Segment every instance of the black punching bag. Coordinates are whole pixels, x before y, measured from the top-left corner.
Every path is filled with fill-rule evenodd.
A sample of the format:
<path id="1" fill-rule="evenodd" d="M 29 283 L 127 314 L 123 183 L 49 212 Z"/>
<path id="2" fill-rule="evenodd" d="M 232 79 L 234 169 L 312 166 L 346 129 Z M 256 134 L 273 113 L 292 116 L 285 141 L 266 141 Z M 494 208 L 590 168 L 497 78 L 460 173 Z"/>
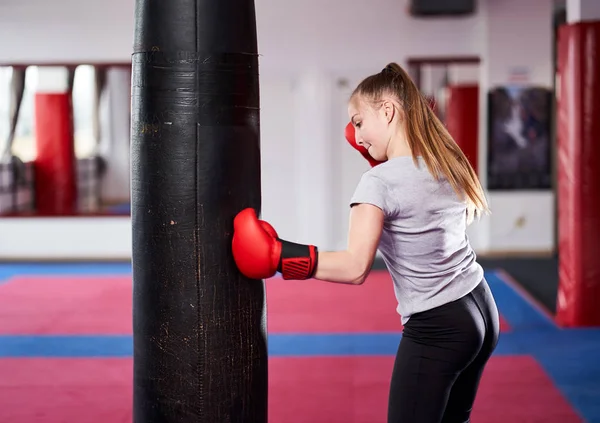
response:
<path id="1" fill-rule="evenodd" d="M 236 268 L 231 251 L 233 219 L 243 208 L 252 207 L 260 214 L 261 201 L 258 60 L 254 0 L 136 0 L 134 50 L 132 58 L 132 190 L 134 389 L 133 419 L 134 423 L 263 423 L 267 421 L 267 358 L 265 289 L 263 281 L 245 279 Z"/>

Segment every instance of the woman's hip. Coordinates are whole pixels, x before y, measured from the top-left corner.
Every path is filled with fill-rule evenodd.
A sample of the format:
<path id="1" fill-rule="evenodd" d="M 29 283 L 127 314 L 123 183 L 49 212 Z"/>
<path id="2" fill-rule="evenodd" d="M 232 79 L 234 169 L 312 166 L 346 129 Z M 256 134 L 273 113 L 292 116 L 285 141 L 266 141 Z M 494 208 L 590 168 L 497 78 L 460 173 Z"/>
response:
<path id="1" fill-rule="evenodd" d="M 498 311 L 492 294 L 486 280 L 484 278 L 471 292 L 461 298 L 443 305 L 412 315 L 404 327 L 403 336 L 420 344 L 455 349 L 459 346 L 468 350 L 477 349 L 482 345 L 485 338 L 496 337 L 499 330 L 499 322 Z"/>

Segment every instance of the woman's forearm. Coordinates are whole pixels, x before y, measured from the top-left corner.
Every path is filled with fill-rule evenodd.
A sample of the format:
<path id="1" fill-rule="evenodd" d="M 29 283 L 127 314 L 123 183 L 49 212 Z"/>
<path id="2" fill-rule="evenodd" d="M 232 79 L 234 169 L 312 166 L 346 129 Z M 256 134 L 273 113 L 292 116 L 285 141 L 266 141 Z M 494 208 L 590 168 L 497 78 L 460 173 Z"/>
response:
<path id="1" fill-rule="evenodd" d="M 344 251 L 326 252 L 319 252 L 317 268 L 314 278 L 324 281 L 351 284 L 362 284 L 370 271 L 371 263 L 354 255 L 349 250 Z"/>

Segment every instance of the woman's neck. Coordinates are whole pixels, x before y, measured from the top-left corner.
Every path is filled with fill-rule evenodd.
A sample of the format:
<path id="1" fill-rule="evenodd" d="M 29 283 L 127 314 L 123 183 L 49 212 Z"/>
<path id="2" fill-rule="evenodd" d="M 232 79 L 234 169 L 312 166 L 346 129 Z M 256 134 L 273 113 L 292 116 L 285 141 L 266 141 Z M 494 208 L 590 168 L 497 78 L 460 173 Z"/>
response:
<path id="1" fill-rule="evenodd" d="M 413 155 L 404 135 L 399 130 L 392 138 L 388 144 L 387 153 L 388 160 L 396 157 L 409 156 Z"/>

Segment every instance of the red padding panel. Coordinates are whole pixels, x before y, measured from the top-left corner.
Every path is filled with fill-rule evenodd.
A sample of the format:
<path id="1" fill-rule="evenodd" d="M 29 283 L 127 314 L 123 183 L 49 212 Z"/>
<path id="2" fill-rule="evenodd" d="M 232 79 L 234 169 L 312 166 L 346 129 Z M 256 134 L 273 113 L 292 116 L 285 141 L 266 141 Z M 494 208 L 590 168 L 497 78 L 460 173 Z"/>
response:
<path id="1" fill-rule="evenodd" d="M 558 58 L 558 71 L 560 75 L 559 95 L 557 104 L 558 166 L 559 264 L 559 285 L 557 305 L 557 320 L 559 324 L 568 327 L 600 325 L 600 262 L 598 255 L 600 248 L 600 52 L 600 22 L 587 22 L 561 26 L 559 33 Z"/>
<path id="2" fill-rule="evenodd" d="M 478 104 L 479 98 L 479 92 L 478 85 L 467 84 L 469 85 L 456 85 L 448 87 L 448 94 L 446 112 L 446 125 L 449 132 L 455 140 L 469 161 L 475 172 L 478 173 L 478 132 L 479 110 Z"/>
<path id="3" fill-rule="evenodd" d="M 35 117 L 37 149 L 37 156 L 35 161 L 36 181 L 36 208 L 38 213 L 44 215 L 58 215 L 71 214 L 76 211 L 76 200 L 77 192 L 75 159 L 71 112 L 70 93 L 37 93 L 35 99 Z"/>

